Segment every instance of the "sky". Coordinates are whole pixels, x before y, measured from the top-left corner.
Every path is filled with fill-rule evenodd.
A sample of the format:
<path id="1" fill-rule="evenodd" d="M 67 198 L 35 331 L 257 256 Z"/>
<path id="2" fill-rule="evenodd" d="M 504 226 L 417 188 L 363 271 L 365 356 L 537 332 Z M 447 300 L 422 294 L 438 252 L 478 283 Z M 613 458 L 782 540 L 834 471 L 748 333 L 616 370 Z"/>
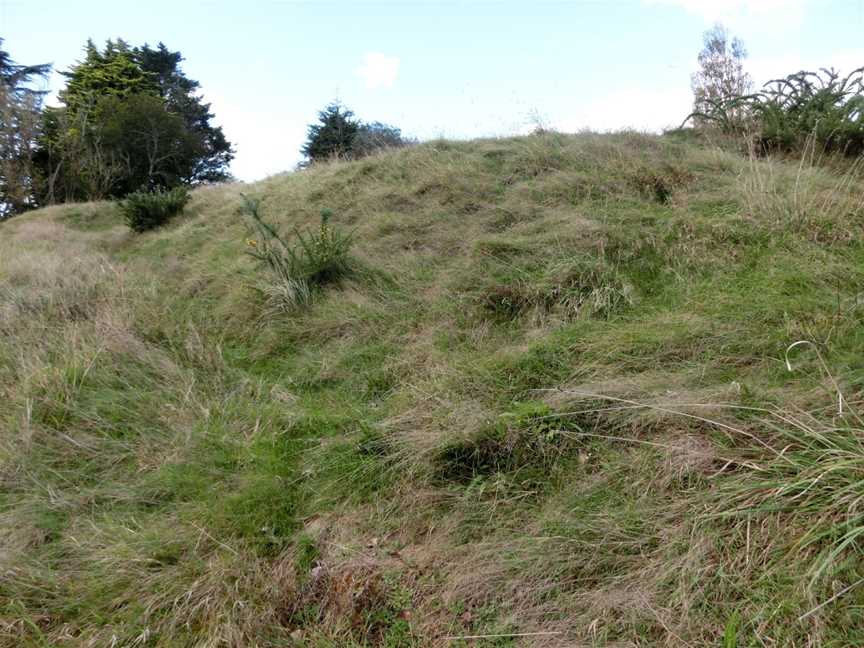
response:
<path id="1" fill-rule="evenodd" d="M 833 66 L 845 72 L 864 64 L 864 0 L 702 0 L 438 1 L 246 1 L 0 0 L 0 32 L 5 48 L 19 64 L 52 63 L 57 71 L 66 69 L 82 58 L 85 41 L 122 37 L 132 45 L 163 43 L 183 53 L 185 74 L 201 83 L 204 96 L 237 152 L 231 170 L 240 180 L 251 181 L 294 168 L 309 125 L 323 106 L 337 98 L 363 120 L 386 122 L 419 139 L 503 136 L 528 132 L 538 123 L 567 132 L 632 128 L 655 131 L 678 124 L 689 113 L 692 97 L 689 77 L 696 69 L 703 32 L 718 20 L 744 41 L 749 56 L 745 65 L 758 84 L 803 69 Z M 48 85 L 53 97 L 62 86 L 63 78 L 55 72 Z"/>

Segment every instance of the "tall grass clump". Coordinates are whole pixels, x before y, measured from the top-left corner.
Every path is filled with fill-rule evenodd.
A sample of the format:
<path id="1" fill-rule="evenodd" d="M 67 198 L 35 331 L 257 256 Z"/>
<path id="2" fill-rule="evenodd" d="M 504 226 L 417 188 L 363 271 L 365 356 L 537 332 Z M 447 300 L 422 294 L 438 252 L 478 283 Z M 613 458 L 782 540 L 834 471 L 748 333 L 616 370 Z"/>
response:
<path id="1" fill-rule="evenodd" d="M 170 190 L 144 191 L 131 192 L 120 204 L 123 215 L 130 228 L 139 233 L 159 227 L 183 211 L 190 198 L 187 188 L 180 186 Z"/>
<path id="2" fill-rule="evenodd" d="M 528 313 L 540 314 L 557 312 L 565 318 L 572 320 L 582 317 L 608 319 L 616 313 L 633 304 L 633 286 L 624 279 L 615 267 L 598 260 L 574 258 L 551 263 L 540 278 L 525 274 L 509 281 L 480 287 L 476 298 L 479 305 L 488 313 L 505 320 L 511 320 Z"/>
<path id="3" fill-rule="evenodd" d="M 864 503 L 864 430 L 858 417 L 854 416 L 854 422 L 841 421 L 829 423 L 808 412 L 785 411 L 776 413 L 764 423 L 774 436 L 771 446 L 777 451 L 774 459 L 761 465 L 759 471 L 750 475 L 735 487 L 735 513 L 753 515 L 783 512 L 801 532 L 795 544 L 798 551 L 811 557 L 808 571 L 813 585 L 824 577 L 835 577 L 846 556 L 859 555 L 864 548 Z"/>
<path id="4" fill-rule="evenodd" d="M 247 239 L 247 253 L 264 264 L 274 276 L 276 283 L 265 288 L 265 293 L 282 306 L 289 307 L 306 304 L 310 301 L 314 290 L 337 281 L 351 271 L 350 250 L 353 244 L 353 234 L 341 232 L 330 223 L 333 211 L 322 208 L 320 226 L 315 229 L 302 230 L 294 227 L 292 239 L 284 237 L 275 226 L 265 221 L 260 214 L 260 200 L 242 195 L 241 211 L 247 218 L 253 232 L 253 238 Z"/>
<path id="5" fill-rule="evenodd" d="M 815 134 L 811 134 L 803 148 L 796 168 L 780 163 L 772 157 L 759 158 L 754 154 L 750 154 L 748 170 L 741 176 L 743 193 L 749 213 L 782 228 L 792 228 L 810 233 L 812 238 L 819 240 L 853 239 L 864 215 L 864 199 L 861 195 L 860 185 L 864 166 L 864 156 L 860 156 L 852 161 L 844 163 L 842 172 L 825 170 L 828 154 L 821 147 Z"/>
<path id="6" fill-rule="evenodd" d="M 825 411 L 807 411 L 791 408 L 765 410 L 760 421 L 770 454 L 754 472 L 740 476 L 727 487 L 726 492 L 732 494 L 732 504 L 727 507 L 734 515 L 765 515 L 780 514 L 787 517 L 787 527 L 797 530 L 793 550 L 804 558 L 810 580 L 808 590 L 825 581 L 834 581 L 832 588 L 836 595 L 839 578 L 858 576 L 855 586 L 864 584 L 859 563 L 864 544 L 864 418 L 850 405 L 815 344 L 802 340 L 789 346 L 786 353 L 787 370 L 794 371 L 788 355 L 795 347 L 810 346 L 815 350 L 818 363 L 836 398 L 836 407 L 829 419 Z"/>

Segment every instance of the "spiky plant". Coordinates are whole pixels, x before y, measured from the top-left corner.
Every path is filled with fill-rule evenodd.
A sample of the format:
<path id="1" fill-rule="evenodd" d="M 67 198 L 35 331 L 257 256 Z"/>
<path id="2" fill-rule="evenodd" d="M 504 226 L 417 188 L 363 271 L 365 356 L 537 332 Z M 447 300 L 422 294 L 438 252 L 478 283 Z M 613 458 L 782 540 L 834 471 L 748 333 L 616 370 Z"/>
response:
<path id="1" fill-rule="evenodd" d="M 321 213 L 321 222 L 317 229 L 301 230 L 295 226 L 292 239 L 284 237 L 276 226 L 263 220 L 260 211 L 260 200 L 241 194 L 243 202 L 241 210 L 246 217 L 254 233 L 252 237 L 247 239 L 247 253 L 264 264 L 276 278 L 278 284 L 264 292 L 272 297 L 277 295 L 285 304 L 296 305 L 308 303 L 314 289 L 337 281 L 351 271 L 350 249 L 353 244 L 353 234 L 342 232 L 329 223 L 333 212 L 325 208 Z"/>
<path id="2" fill-rule="evenodd" d="M 822 68 L 818 72 L 802 71 L 766 82 L 760 92 L 716 100 L 706 100 L 704 109 L 690 114 L 685 120 L 698 119 L 715 125 L 725 132 L 749 131 L 755 133 L 756 144 L 763 150 L 797 151 L 804 148 L 812 136 L 826 152 L 837 152 L 854 157 L 864 152 L 864 66 L 844 76 L 832 68 Z"/>

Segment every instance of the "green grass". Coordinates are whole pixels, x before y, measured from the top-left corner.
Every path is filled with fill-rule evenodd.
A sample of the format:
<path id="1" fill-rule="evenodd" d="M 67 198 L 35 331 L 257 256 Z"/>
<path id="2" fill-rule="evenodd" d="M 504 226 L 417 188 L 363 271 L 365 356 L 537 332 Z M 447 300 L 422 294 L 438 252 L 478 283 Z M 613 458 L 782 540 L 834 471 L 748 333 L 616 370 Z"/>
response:
<path id="1" fill-rule="evenodd" d="M 182 217 L 156 230 L 132 236 L 111 204 L 59 206 L 17 217 L 0 228 L 0 442 L 0 646 L 251 646 L 856 645 L 862 642 L 861 536 L 861 384 L 862 184 L 857 172 L 741 157 L 672 136 L 546 134 L 520 138 L 430 143 L 351 163 L 325 164 L 246 187 L 229 185 L 196 189 Z M 266 296 L 275 279 L 247 255 L 240 191 L 259 198 L 260 216 L 285 232 L 319 227 L 322 208 L 340 232 L 352 232 L 351 272 L 323 286 L 304 308 L 273 310 Z"/>

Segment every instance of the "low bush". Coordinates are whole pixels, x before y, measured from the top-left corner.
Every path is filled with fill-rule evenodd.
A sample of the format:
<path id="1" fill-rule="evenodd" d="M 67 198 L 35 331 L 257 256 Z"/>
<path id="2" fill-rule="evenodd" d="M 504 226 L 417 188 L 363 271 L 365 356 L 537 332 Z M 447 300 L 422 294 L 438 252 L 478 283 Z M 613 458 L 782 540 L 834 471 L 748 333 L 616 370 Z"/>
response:
<path id="1" fill-rule="evenodd" d="M 131 229 L 139 233 L 159 227 L 175 216 L 181 213 L 191 197 L 186 187 L 176 187 L 172 190 L 140 191 L 131 193 L 120 204 L 122 212 L 127 223 Z"/>
<path id="2" fill-rule="evenodd" d="M 372 123 L 361 123 L 352 144 L 351 154 L 354 159 L 362 158 L 382 150 L 405 147 L 416 143 L 417 141 L 403 137 L 400 129 L 390 125 L 379 122 Z"/>
<path id="3" fill-rule="evenodd" d="M 316 229 L 301 230 L 294 227 L 292 240 L 285 239 L 275 226 L 263 220 L 260 213 L 260 201 L 243 195 L 242 213 L 247 217 L 256 238 L 247 238 L 247 253 L 264 264 L 276 278 L 277 283 L 264 291 L 285 308 L 309 303 L 314 289 L 339 280 L 351 271 L 350 249 L 353 244 L 353 235 L 341 232 L 329 223 L 333 211 L 322 209 L 320 226 Z"/>
<path id="4" fill-rule="evenodd" d="M 645 167 L 638 169 L 634 174 L 632 181 L 635 187 L 644 195 L 654 200 L 660 204 L 670 204 L 675 191 L 685 187 L 693 181 L 693 174 L 686 169 L 667 164 L 657 169 Z"/>

